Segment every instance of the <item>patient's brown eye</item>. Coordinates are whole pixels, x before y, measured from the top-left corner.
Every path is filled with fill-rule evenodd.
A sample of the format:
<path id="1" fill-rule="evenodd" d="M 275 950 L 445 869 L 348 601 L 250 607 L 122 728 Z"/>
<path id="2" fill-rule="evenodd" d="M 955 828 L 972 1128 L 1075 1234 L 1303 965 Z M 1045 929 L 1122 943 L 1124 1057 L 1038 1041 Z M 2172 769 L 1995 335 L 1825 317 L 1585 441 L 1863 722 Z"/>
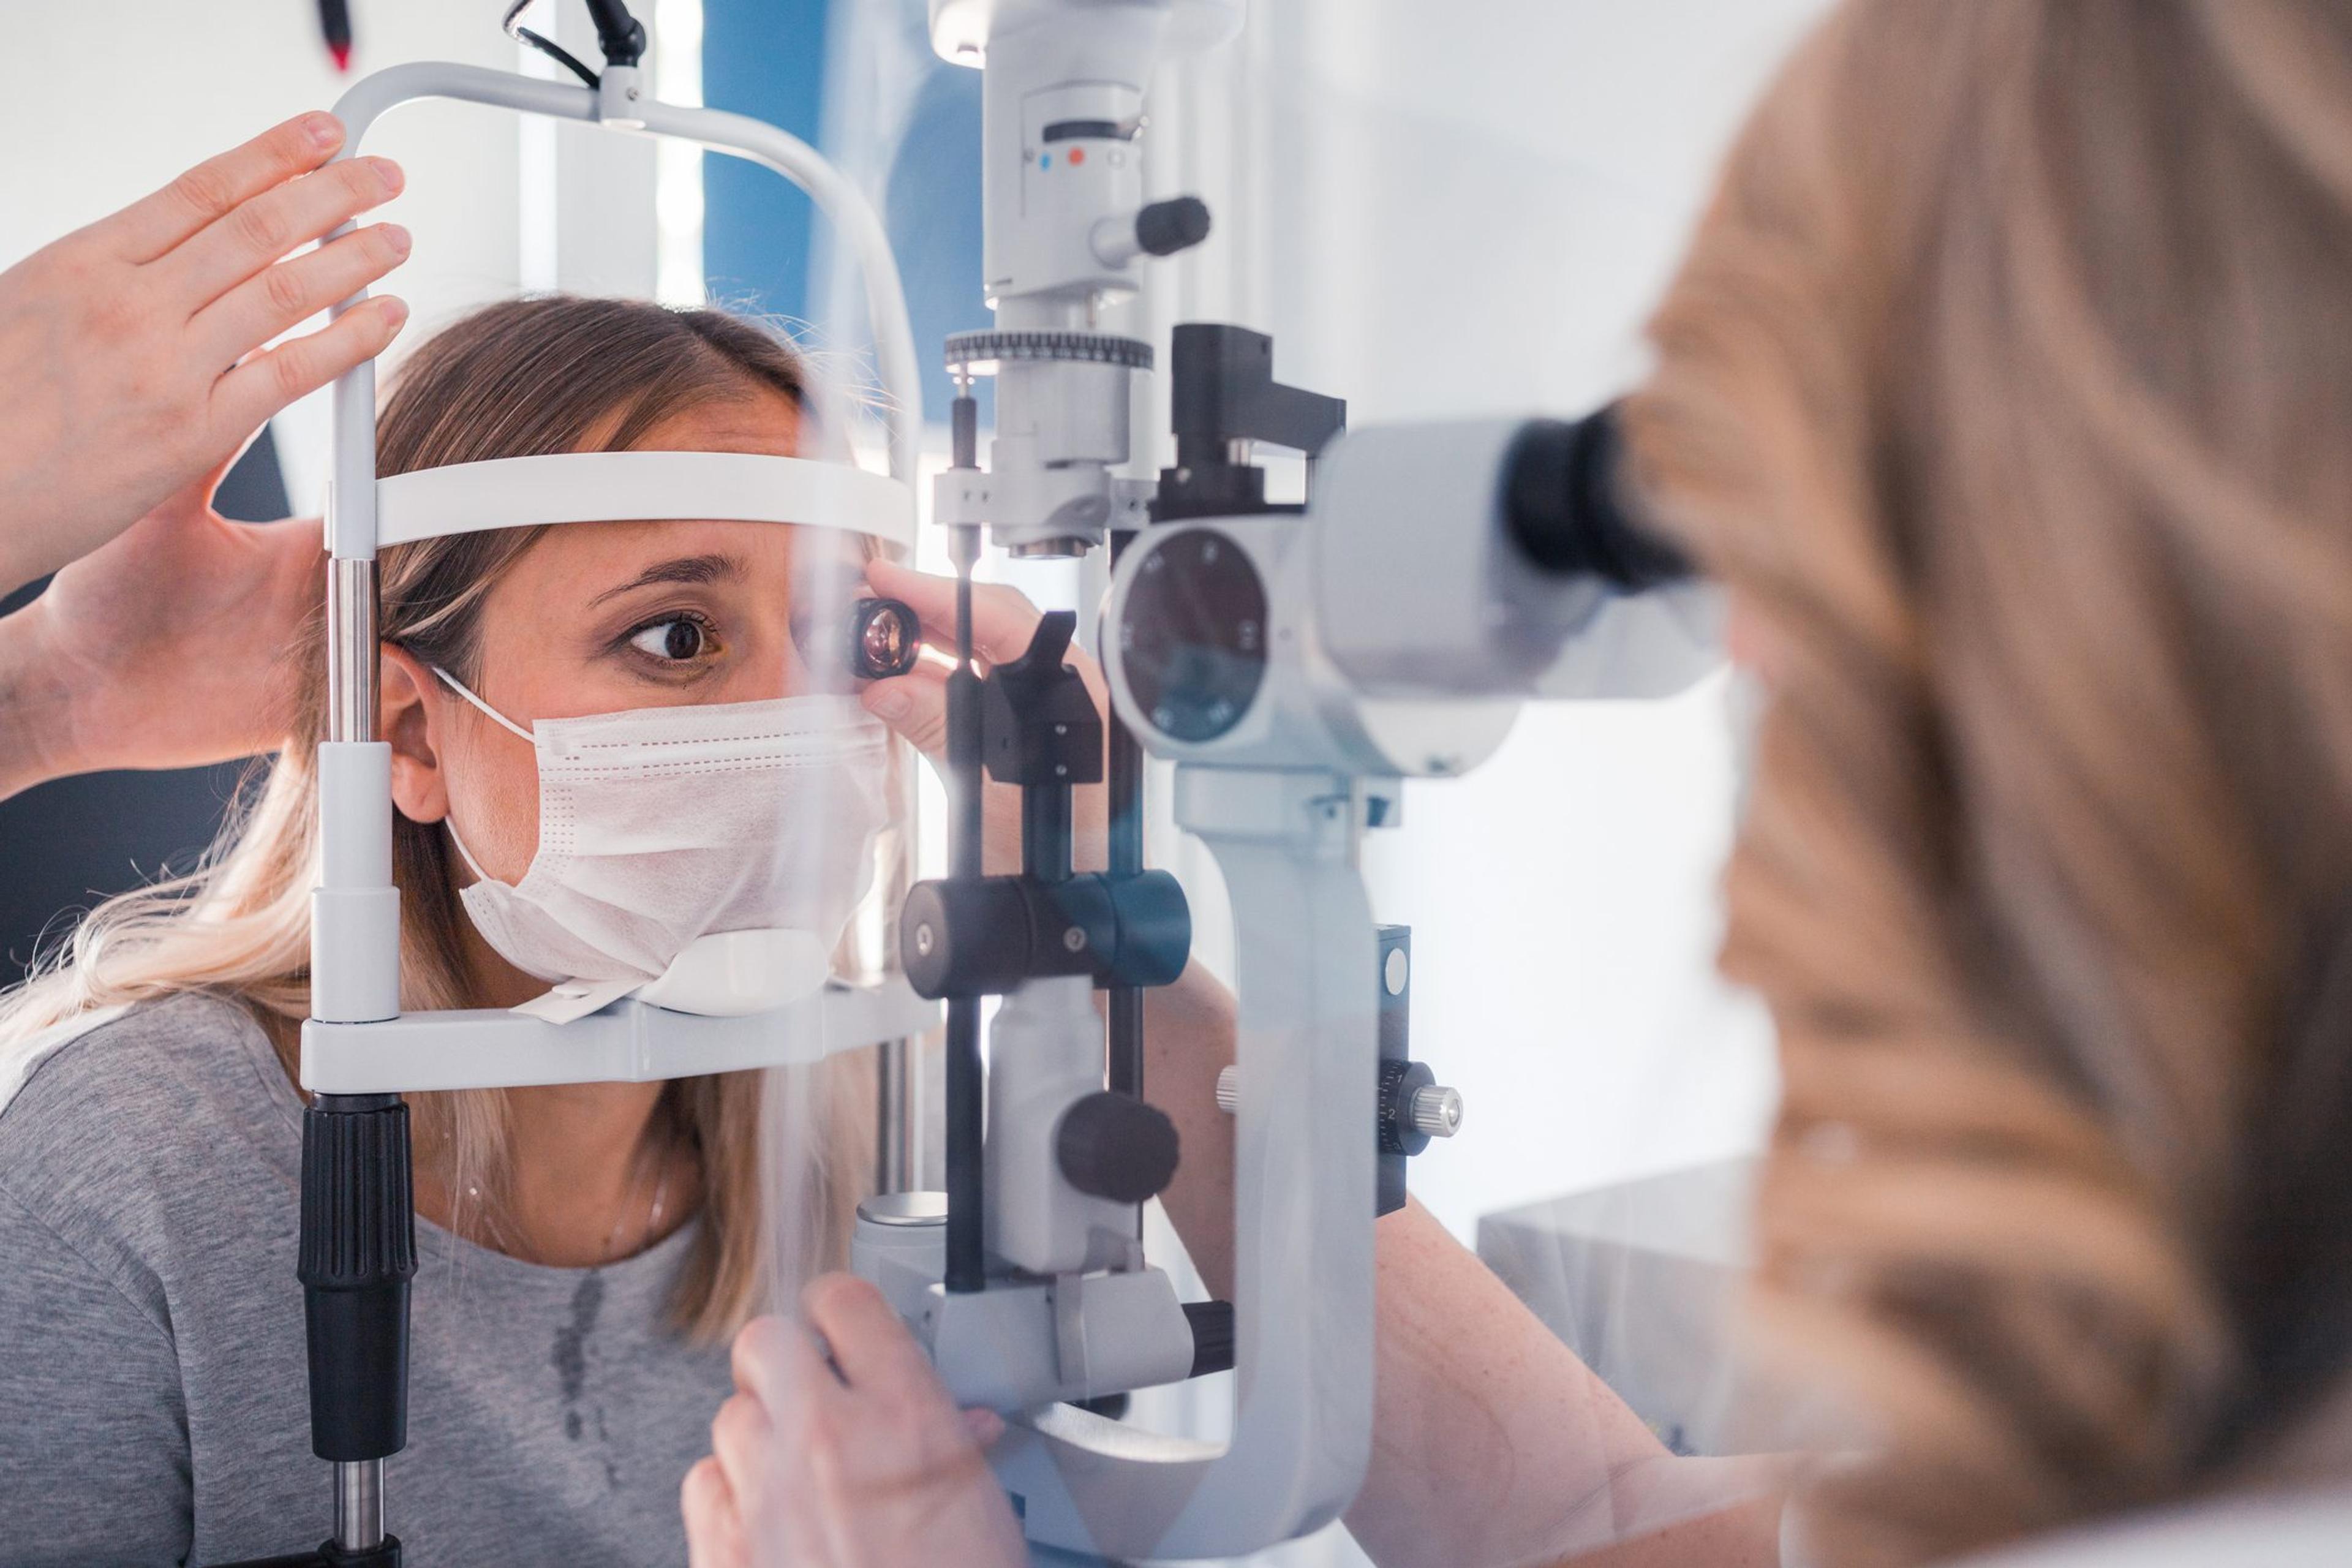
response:
<path id="1" fill-rule="evenodd" d="M 682 662 L 698 658 L 708 647 L 708 636 L 703 626 L 695 620 L 681 616 L 668 618 L 642 626 L 629 639 L 631 647 L 656 658 Z"/>

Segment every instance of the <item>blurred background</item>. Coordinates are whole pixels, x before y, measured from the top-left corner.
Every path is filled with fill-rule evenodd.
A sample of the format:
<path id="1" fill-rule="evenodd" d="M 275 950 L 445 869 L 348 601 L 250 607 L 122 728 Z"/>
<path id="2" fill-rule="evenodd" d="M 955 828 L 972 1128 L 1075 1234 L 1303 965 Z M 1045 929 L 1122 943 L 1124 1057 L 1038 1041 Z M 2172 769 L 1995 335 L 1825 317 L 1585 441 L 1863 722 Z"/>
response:
<path id="1" fill-rule="evenodd" d="M 1144 141 L 1153 194 L 1199 193 L 1216 216 L 1204 246 L 1153 270 L 1126 329 L 1160 339 L 1180 320 L 1231 321 L 1274 334 L 1279 378 L 1347 398 L 1352 423 L 1591 408 L 1639 376 L 1642 329 L 1743 113 L 1823 0 L 1259 0 L 1238 43 L 1162 73 Z M 1739 1156 L 1759 1145 L 1775 1092 L 1768 1025 L 1712 976 L 1717 876 L 1734 821 L 1734 767 L 1720 679 L 1670 702 L 1530 710 L 1501 754 L 1470 779 L 1413 785 L 1403 826 L 1369 849 L 1379 915 L 1414 928 L 1414 1050 L 1465 1094 L 1465 1134 L 1416 1162 L 1415 1190 L 1466 1241 L 1490 1217 L 1559 1196 Z M 369 142 L 406 166 L 408 191 L 383 213 L 415 232 L 415 253 L 393 283 L 415 309 L 406 342 L 478 302 L 550 288 L 719 302 L 777 317 L 854 381 L 868 343 L 856 282 L 801 195 L 762 170 L 583 128 L 436 103 L 400 109 Z M 888 218 L 926 363 L 933 461 L 945 454 L 941 334 L 989 323 L 980 293 L 979 77 L 932 57 L 922 0 L 643 0 L 659 93 L 763 116 L 814 142 L 865 185 Z M 190 162 L 341 91 L 309 0 L 192 7 L 177 0 L 121 0 L 106 6 L 17 5 L 16 121 L 42 127 L 47 150 L 0 161 L 0 266 L 160 184 Z M 199 851 L 239 770 L 68 780 L 0 804 L 0 980 L 94 900 Z M 428 57 L 551 73 L 499 32 L 498 0 L 353 0 L 356 72 Z M 236 473 L 223 509 L 251 518 L 318 510 L 326 455 L 323 398 L 283 416 Z M 1229 956 L 1212 870 L 1163 825 L 1154 854 L 1192 883 L 1209 960 Z M 526 20 L 593 58 L 584 12 L 541 0 Z M 1045 567 L 1020 579 L 1039 598 L 1074 604 L 1095 589 L 1079 571 Z M 1164 405 L 1139 415 L 1160 446 L 1139 474 L 1170 459 Z"/>

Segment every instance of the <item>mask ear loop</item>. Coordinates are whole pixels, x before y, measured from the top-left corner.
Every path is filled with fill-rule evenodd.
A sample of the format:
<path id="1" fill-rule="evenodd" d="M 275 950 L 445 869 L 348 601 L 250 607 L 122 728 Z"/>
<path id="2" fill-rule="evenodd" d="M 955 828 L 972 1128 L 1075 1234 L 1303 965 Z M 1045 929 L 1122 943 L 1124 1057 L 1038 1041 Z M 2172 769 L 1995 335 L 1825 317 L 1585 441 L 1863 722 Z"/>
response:
<path id="1" fill-rule="evenodd" d="M 434 673 L 455 692 L 490 719 L 519 737 L 536 745 L 535 735 L 497 710 L 441 667 L 434 666 Z M 486 881 L 494 880 L 467 850 L 450 818 L 445 820 L 450 839 L 463 860 L 479 880 Z"/>
<path id="2" fill-rule="evenodd" d="M 496 880 L 487 873 L 467 848 L 456 829 L 453 818 L 445 818 L 445 825 L 451 841 L 462 859 L 480 881 L 488 882 Z"/>
<path id="3" fill-rule="evenodd" d="M 483 713 L 518 737 L 535 744 L 536 738 L 533 731 L 520 725 L 499 711 L 468 689 L 443 668 L 436 666 L 433 672 L 455 692 Z"/>

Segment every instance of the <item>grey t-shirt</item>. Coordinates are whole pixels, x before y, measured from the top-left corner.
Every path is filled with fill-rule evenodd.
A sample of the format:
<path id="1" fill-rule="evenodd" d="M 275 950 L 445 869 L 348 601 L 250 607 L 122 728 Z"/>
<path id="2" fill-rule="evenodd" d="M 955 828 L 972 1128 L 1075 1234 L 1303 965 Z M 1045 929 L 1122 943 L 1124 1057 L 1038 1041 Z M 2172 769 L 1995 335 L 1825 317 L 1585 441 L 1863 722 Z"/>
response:
<path id="1" fill-rule="evenodd" d="M 211 1563 L 312 1550 L 332 1531 L 330 1468 L 310 1453 L 303 1299 L 296 1279 L 301 1101 L 256 1022 L 225 1000 L 192 994 L 134 1009 L 47 1057 L 0 1115 L 0 1565 Z M 730 1386 L 726 1347 L 694 1348 L 666 1327 L 662 1310 L 693 1240 L 691 1226 L 639 1256 L 600 1269 L 542 1268 L 487 1250 L 419 1221 L 407 1449 L 386 1463 L 386 1522 L 416 1568 L 474 1564 L 682 1564 L 686 1561 L 677 1490 Z"/>

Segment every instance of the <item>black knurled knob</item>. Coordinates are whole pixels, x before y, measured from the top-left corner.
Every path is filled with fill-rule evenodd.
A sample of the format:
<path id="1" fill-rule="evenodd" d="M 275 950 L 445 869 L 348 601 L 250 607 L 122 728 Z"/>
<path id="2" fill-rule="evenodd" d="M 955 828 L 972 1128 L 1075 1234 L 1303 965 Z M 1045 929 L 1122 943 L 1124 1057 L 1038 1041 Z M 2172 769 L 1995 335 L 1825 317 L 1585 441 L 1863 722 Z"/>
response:
<path id="1" fill-rule="evenodd" d="M 1056 1157 L 1064 1177 L 1079 1191 L 1114 1202 L 1139 1204 L 1164 1190 L 1179 1165 L 1179 1137 L 1172 1121 L 1156 1108 L 1129 1095 L 1103 1089 L 1074 1102 L 1064 1114 L 1056 1137 Z"/>
<path id="2" fill-rule="evenodd" d="M 1211 229 L 1211 213 L 1205 203 L 1196 196 L 1185 195 L 1150 204 L 1139 211 L 1135 222 L 1137 242 L 1147 254 L 1163 258 L 1197 245 L 1206 238 Z"/>
<path id="3" fill-rule="evenodd" d="M 298 1275 L 305 1293 L 313 1450 L 321 1459 L 357 1461 L 386 1458 L 405 1447 L 410 1282 L 416 1269 L 408 1110 L 396 1096 L 320 1096 L 305 1113 Z"/>
<path id="4" fill-rule="evenodd" d="M 409 1279 L 415 1273 L 415 1230 L 407 1107 L 394 1097 L 328 1097 L 306 1112 L 301 1174 L 305 1218 L 299 1242 L 298 1278 L 314 1289 L 347 1289 Z M 350 1110 L 326 1109 L 339 1100 L 360 1108 Z"/>

